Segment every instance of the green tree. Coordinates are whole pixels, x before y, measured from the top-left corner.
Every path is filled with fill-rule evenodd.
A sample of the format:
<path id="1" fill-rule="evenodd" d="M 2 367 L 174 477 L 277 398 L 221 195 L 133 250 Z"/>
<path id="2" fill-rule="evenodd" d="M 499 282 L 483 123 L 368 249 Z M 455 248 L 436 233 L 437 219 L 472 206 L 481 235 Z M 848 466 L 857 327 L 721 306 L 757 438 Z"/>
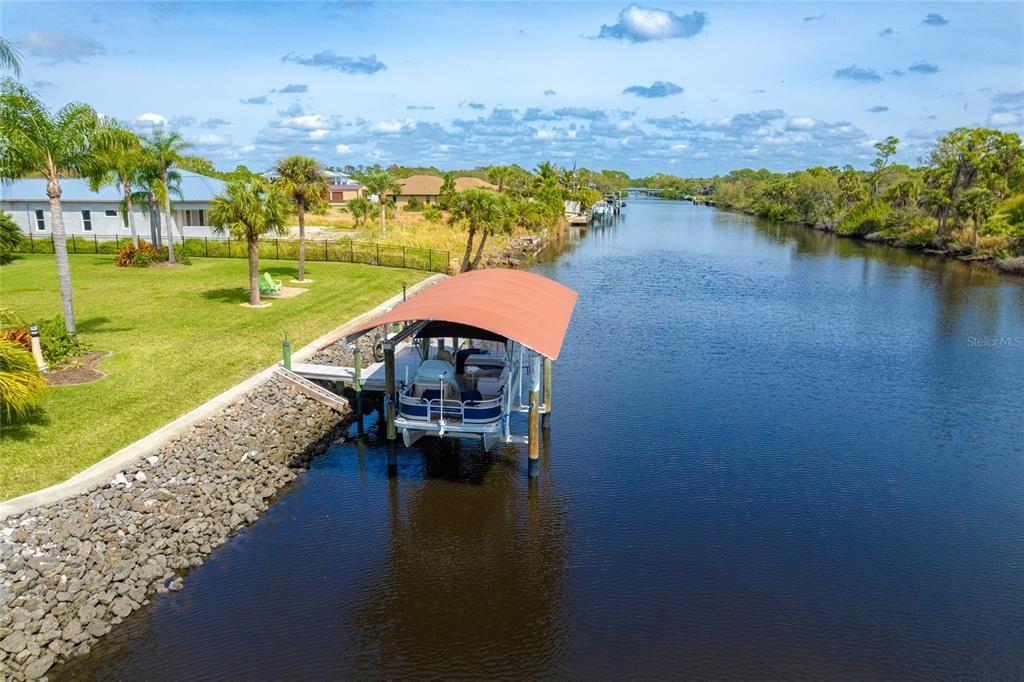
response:
<path id="1" fill-rule="evenodd" d="M 508 216 L 500 195 L 490 190 L 478 188 L 471 188 L 457 195 L 450 209 L 449 223 L 453 225 L 462 224 L 467 231 L 466 247 L 460 268 L 462 272 L 470 271 L 479 263 L 488 235 L 505 229 L 508 223 Z M 481 240 L 478 247 L 476 257 L 472 259 L 474 242 L 477 234 L 481 234 Z"/>
<path id="2" fill-rule="evenodd" d="M 367 221 L 374 211 L 373 205 L 371 201 L 362 197 L 358 197 L 347 201 L 346 206 L 353 218 L 356 226 L 360 227 Z"/>
<path id="3" fill-rule="evenodd" d="M 326 176 L 320 163 L 309 157 L 298 155 L 291 155 L 278 162 L 276 169 L 278 176 L 277 182 L 285 194 L 290 197 L 296 207 L 299 230 L 299 252 L 298 281 L 305 281 L 305 212 L 309 210 L 314 211 L 326 206 L 326 198 L 329 188 Z"/>
<path id="4" fill-rule="evenodd" d="M 126 217 L 131 233 L 133 245 L 138 246 L 139 241 L 133 206 L 133 197 L 134 187 L 143 182 L 146 171 L 151 161 L 145 152 L 139 139 L 135 133 L 126 129 L 119 129 L 112 132 L 112 143 L 98 149 L 96 155 L 97 165 L 90 171 L 89 178 L 90 188 L 97 192 L 102 185 L 114 184 L 123 193 Z"/>
<path id="5" fill-rule="evenodd" d="M 963 192 L 959 199 L 957 206 L 958 212 L 971 218 L 972 222 L 972 244 L 976 249 L 978 242 L 979 224 L 985 222 L 994 212 L 998 202 L 996 197 L 989 189 L 982 187 L 973 187 Z"/>
<path id="6" fill-rule="evenodd" d="M 882 141 L 875 144 L 874 147 L 878 154 L 871 164 L 873 170 L 870 176 L 870 198 L 873 203 L 878 193 L 879 183 L 887 167 L 890 158 L 896 153 L 899 142 L 898 138 L 892 136 L 888 136 Z"/>
<path id="7" fill-rule="evenodd" d="M 7 39 L 0 37 L 0 68 L 10 70 L 19 78 L 21 74 L 21 61 L 19 53 L 13 47 Z"/>
<path id="8" fill-rule="evenodd" d="M 168 263 L 172 264 L 176 263 L 172 227 L 172 218 L 170 204 L 170 175 L 173 169 L 181 163 L 186 157 L 184 153 L 191 145 L 185 141 L 179 133 L 158 130 L 145 140 L 144 147 L 158 170 L 161 183 L 164 187 L 163 202 L 163 212 L 164 224 L 168 240 L 167 244 L 168 252 Z"/>
<path id="9" fill-rule="evenodd" d="M 55 111 L 48 110 L 36 96 L 22 85 L 10 79 L 5 79 L 0 90 L 0 160 L 0 178 L 12 179 L 35 173 L 46 179 L 46 192 L 49 200 L 56 266 L 66 330 L 75 333 L 75 321 L 72 286 L 61 200 L 61 178 L 89 176 L 95 164 L 95 149 L 114 143 L 110 138 L 114 129 L 110 122 L 100 117 L 91 107 L 81 103 L 70 103 Z"/>
<path id="10" fill-rule="evenodd" d="M 491 166 L 487 172 L 487 180 L 498 187 L 498 192 L 503 192 L 506 186 L 513 178 L 515 174 L 515 170 L 509 166 Z"/>
<path id="11" fill-rule="evenodd" d="M 442 177 L 442 184 L 439 190 L 438 197 L 438 204 L 446 210 L 450 208 L 454 201 L 456 194 L 456 189 L 455 174 L 452 172 L 445 172 Z"/>
<path id="12" fill-rule="evenodd" d="M 265 234 L 287 234 L 287 219 L 290 212 L 290 200 L 279 188 L 267 182 L 261 177 L 255 176 L 248 179 L 231 181 L 222 194 L 213 200 L 210 210 L 210 220 L 217 234 L 227 234 L 236 239 L 247 241 L 249 274 L 250 304 L 254 306 L 260 304 L 259 279 L 259 258 L 258 241 Z"/>
<path id="13" fill-rule="evenodd" d="M 385 217 L 387 195 L 398 195 L 401 191 L 401 185 L 393 174 L 387 171 L 378 170 L 367 174 L 362 174 L 357 177 L 370 194 L 375 194 L 378 198 L 380 222 L 380 235 L 382 239 L 386 236 Z"/>

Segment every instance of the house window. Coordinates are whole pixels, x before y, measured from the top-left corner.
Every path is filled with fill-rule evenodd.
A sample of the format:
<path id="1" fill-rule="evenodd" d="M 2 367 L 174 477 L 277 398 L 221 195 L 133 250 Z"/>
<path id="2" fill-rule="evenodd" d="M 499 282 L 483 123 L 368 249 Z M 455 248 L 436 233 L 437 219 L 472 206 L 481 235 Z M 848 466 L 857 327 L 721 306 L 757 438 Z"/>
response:
<path id="1" fill-rule="evenodd" d="M 84 231 L 92 231 L 91 211 L 87 210 L 82 210 L 81 212 Z"/>
<path id="2" fill-rule="evenodd" d="M 184 210 L 184 222 L 185 226 L 205 226 L 205 210 L 197 209 Z"/>
<path id="3" fill-rule="evenodd" d="M 116 217 L 118 213 L 116 210 L 111 209 L 107 209 L 106 211 L 105 209 L 105 216 L 108 217 Z"/>
<path id="4" fill-rule="evenodd" d="M 45 231 L 46 227 L 45 225 L 44 210 L 36 210 L 35 213 L 36 226 L 38 231 Z"/>

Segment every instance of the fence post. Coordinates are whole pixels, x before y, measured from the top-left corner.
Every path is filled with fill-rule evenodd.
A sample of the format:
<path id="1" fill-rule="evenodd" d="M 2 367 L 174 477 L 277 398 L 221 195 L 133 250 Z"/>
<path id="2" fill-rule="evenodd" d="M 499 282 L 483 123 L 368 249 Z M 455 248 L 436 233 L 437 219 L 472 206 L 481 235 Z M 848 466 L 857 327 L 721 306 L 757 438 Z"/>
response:
<path id="1" fill-rule="evenodd" d="M 354 243 L 352 239 L 351 238 L 349 239 L 350 245 L 350 263 L 354 263 Z"/>
<path id="2" fill-rule="evenodd" d="M 279 239 L 275 237 L 275 256 L 277 260 L 280 260 L 279 247 Z"/>
<path id="3" fill-rule="evenodd" d="M 209 255 L 208 246 L 208 237 L 204 235 L 204 252 L 206 257 L 210 256 Z"/>
<path id="4" fill-rule="evenodd" d="M 77 238 L 73 235 L 72 234 L 71 241 L 72 239 L 73 253 L 77 255 Z"/>
<path id="5" fill-rule="evenodd" d="M 403 244 L 402 250 L 403 258 L 403 268 L 407 268 L 406 248 Z"/>
<path id="6" fill-rule="evenodd" d="M 381 261 L 380 260 L 380 245 L 379 241 L 376 245 L 376 262 L 375 264 L 379 266 Z"/>
<path id="7" fill-rule="evenodd" d="M 328 255 L 328 243 L 326 239 L 324 239 L 324 251 L 325 259 L 324 257 L 325 262 L 329 260 Z"/>
<path id="8" fill-rule="evenodd" d="M 94 232 L 94 253 L 98 254 L 98 237 Z"/>
<path id="9" fill-rule="evenodd" d="M 119 248 L 119 239 L 118 235 L 115 234 L 115 253 Z"/>
<path id="10" fill-rule="evenodd" d="M 30 253 L 34 253 L 34 239 L 31 232 L 29 232 L 30 242 Z"/>
<path id="11" fill-rule="evenodd" d="M 230 247 L 231 241 L 230 235 L 227 240 L 227 257 L 230 258 L 231 256 L 231 251 Z"/>
<path id="12" fill-rule="evenodd" d="M 432 256 L 433 250 L 429 248 L 428 253 L 428 271 L 433 271 L 432 262 Z"/>

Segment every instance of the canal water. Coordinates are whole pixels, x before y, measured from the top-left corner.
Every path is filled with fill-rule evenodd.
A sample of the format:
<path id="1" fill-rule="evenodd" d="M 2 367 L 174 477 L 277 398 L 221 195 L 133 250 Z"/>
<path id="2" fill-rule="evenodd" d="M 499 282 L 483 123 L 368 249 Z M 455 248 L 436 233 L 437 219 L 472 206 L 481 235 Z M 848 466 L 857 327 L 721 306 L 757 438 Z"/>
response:
<path id="1" fill-rule="evenodd" d="M 188 575 L 182 592 L 163 595 L 119 626 L 87 656 L 58 670 L 57 679 L 662 678 L 739 679 L 1022 678 L 1024 663 L 1024 284 L 981 269 L 682 203 L 635 200 L 616 223 L 592 230 L 537 271 L 580 291 L 580 298 L 554 378 L 554 414 L 542 447 L 541 474 L 529 482 L 524 450 L 512 446 L 486 456 L 475 443 L 425 441 L 398 453 L 398 476 L 389 480 L 383 443 L 335 447 L 284 493 L 268 513 Z"/>

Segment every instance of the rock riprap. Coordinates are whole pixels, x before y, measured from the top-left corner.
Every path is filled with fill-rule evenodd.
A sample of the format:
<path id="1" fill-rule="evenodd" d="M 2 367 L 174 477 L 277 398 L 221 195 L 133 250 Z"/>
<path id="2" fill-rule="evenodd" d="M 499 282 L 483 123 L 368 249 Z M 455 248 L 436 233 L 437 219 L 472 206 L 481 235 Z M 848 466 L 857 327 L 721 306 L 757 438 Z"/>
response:
<path id="1" fill-rule="evenodd" d="M 342 436 L 351 418 L 297 393 L 274 378 L 113 477 L 106 486 L 0 521 L 0 680 L 39 679 L 58 661 L 87 652 L 91 644 L 157 593 L 182 589 L 187 569 L 200 565 L 213 549 L 225 543 L 232 534 L 255 521 L 280 490 L 297 476 L 296 472 Z"/>

